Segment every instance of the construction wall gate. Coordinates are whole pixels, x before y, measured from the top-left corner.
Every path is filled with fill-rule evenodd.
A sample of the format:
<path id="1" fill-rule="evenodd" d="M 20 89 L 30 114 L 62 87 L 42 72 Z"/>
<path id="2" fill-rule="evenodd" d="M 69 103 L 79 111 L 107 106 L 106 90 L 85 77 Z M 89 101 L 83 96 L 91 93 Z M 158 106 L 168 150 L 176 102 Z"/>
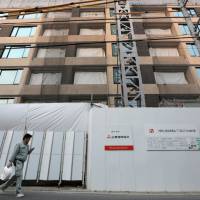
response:
<path id="1" fill-rule="evenodd" d="M 21 141 L 24 134 L 27 131 L 33 135 L 30 146 L 35 148 L 34 152 L 30 156 L 25 164 L 24 171 L 24 180 L 34 183 L 52 182 L 53 181 L 60 185 L 63 182 L 80 182 L 84 183 L 85 171 L 86 135 L 87 131 L 88 113 L 91 105 L 85 104 L 26 104 L 20 105 L 1 105 L 0 108 L 1 112 L 0 121 L 0 171 L 2 171 L 8 160 L 16 144 Z"/>
<path id="2" fill-rule="evenodd" d="M 0 105 L 0 172 L 7 162 L 15 144 L 21 140 L 23 135 L 27 130 L 33 134 L 33 137 L 30 145 L 36 149 L 28 159 L 24 168 L 24 179 L 34 184 L 43 183 L 56 182 L 57 184 L 79 182 L 84 184 L 86 177 L 87 189 L 93 191 L 125 191 L 148 192 L 161 192 L 165 191 L 174 192 L 185 192 L 200 191 L 200 127 L 199 119 L 200 113 L 200 108 L 111 108 L 101 105 L 97 107 L 82 103 L 71 103 L 61 104 L 24 104 Z M 88 146 L 86 146 L 86 135 L 88 135 Z"/>

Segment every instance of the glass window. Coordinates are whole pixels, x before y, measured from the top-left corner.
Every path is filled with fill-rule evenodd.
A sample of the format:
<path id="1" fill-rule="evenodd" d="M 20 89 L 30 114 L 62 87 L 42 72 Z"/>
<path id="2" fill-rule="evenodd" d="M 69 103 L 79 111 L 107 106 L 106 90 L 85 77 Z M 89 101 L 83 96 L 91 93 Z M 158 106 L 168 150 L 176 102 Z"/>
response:
<path id="1" fill-rule="evenodd" d="M 116 24 L 111 24 L 111 34 L 113 35 L 117 35 L 117 28 Z"/>
<path id="2" fill-rule="evenodd" d="M 174 16 L 177 17 L 183 17 L 183 13 L 180 11 L 176 10 L 175 12 L 174 10 Z"/>
<path id="3" fill-rule="evenodd" d="M 190 31 L 188 26 L 185 24 L 181 25 L 179 25 L 180 30 L 183 35 L 190 35 Z"/>
<path id="4" fill-rule="evenodd" d="M 197 16 L 195 9 L 191 8 L 186 9 L 188 10 L 188 12 L 190 15 L 195 17 L 196 16 Z"/>
<path id="5" fill-rule="evenodd" d="M 189 52 L 191 56 L 195 57 L 200 56 L 197 46 L 193 43 L 188 43 L 187 46 Z"/>
<path id="6" fill-rule="evenodd" d="M 197 74 L 200 79 L 200 68 L 196 68 Z"/>
<path id="7" fill-rule="evenodd" d="M 112 56 L 115 57 L 118 55 L 118 45 L 115 43 L 113 43 L 112 46 Z"/>
<path id="8" fill-rule="evenodd" d="M 0 98 L 0 104 L 10 104 L 14 103 L 14 100 L 16 99 L 12 98 Z"/>
<path id="9" fill-rule="evenodd" d="M 0 70 L 0 84 L 18 84 L 20 83 L 21 73 L 22 75 L 22 70 Z"/>
<path id="10" fill-rule="evenodd" d="M 8 13 L 0 13 L 0 20 L 6 19 L 8 17 Z"/>
<path id="11" fill-rule="evenodd" d="M 113 70 L 113 80 L 114 84 L 120 84 L 121 82 L 121 74 L 120 67 L 114 67 Z"/>
<path id="12" fill-rule="evenodd" d="M 28 57 L 29 49 L 30 48 L 27 48 L 31 46 L 20 46 L 22 47 L 18 46 L 6 46 L 3 52 L 2 57 L 3 58 L 24 58 Z"/>
<path id="13" fill-rule="evenodd" d="M 19 15 L 18 19 L 36 19 L 40 18 L 42 14 L 40 13 L 34 13 L 30 14 L 25 14 Z"/>
<path id="14" fill-rule="evenodd" d="M 110 8 L 110 17 L 114 17 L 115 15 L 115 9 L 114 8 Z"/>
<path id="15" fill-rule="evenodd" d="M 14 27 L 11 34 L 11 37 L 29 37 L 34 35 L 36 30 L 36 27 Z"/>

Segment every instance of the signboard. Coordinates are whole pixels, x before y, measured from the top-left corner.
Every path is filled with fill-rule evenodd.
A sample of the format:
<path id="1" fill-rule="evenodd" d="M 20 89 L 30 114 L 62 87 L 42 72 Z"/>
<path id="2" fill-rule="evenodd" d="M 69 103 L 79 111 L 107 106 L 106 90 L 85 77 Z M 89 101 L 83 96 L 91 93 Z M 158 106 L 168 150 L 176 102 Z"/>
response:
<path id="1" fill-rule="evenodd" d="M 107 151 L 133 151 L 134 149 L 133 140 L 131 131 L 131 127 L 126 125 L 114 125 L 110 127 L 108 132 L 106 133 L 105 138 L 105 143 L 104 150 Z"/>
<path id="2" fill-rule="evenodd" d="M 145 133 L 147 138 L 146 141 L 147 150 L 150 151 L 200 151 L 200 136 L 199 129 L 194 125 L 188 124 L 190 125 L 184 124 L 150 124 L 145 126 Z"/>

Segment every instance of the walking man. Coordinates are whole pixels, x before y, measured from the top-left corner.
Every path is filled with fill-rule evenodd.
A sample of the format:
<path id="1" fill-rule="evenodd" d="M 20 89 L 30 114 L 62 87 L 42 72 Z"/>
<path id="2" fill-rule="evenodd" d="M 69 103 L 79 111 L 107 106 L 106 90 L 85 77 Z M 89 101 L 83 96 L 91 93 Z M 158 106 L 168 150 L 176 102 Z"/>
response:
<path id="1" fill-rule="evenodd" d="M 29 145 L 28 144 L 32 136 L 28 133 L 26 133 L 23 137 L 23 141 L 20 143 L 16 144 L 14 151 L 10 158 L 8 163 L 7 166 L 9 169 L 14 163 L 15 169 L 15 175 L 12 176 L 12 178 L 2 185 L 1 184 L 0 188 L 3 192 L 5 190 L 15 182 L 16 182 L 16 197 L 24 197 L 24 195 L 22 192 L 22 188 L 21 188 L 23 176 L 23 167 L 28 155 L 31 154 L 34 149 L 34 148 L 29 149 Z"/>

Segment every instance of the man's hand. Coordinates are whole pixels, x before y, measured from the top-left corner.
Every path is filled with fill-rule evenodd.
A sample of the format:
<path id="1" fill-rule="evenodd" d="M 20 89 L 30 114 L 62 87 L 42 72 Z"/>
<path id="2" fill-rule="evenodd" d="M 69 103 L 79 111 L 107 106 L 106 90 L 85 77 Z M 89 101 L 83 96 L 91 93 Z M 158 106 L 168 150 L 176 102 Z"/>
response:
<path id="1" fill-rule="evenodd" d="M 9 161 L 7 165 L 7 169 L 8 168 L 12 167 L 12 162 Z"/>
<path id="2" fill-rule="evenodd" d="M 29 150 L 29 154 L 31 154 L 34 150 L 35 148 L 34 147 Z"/>

